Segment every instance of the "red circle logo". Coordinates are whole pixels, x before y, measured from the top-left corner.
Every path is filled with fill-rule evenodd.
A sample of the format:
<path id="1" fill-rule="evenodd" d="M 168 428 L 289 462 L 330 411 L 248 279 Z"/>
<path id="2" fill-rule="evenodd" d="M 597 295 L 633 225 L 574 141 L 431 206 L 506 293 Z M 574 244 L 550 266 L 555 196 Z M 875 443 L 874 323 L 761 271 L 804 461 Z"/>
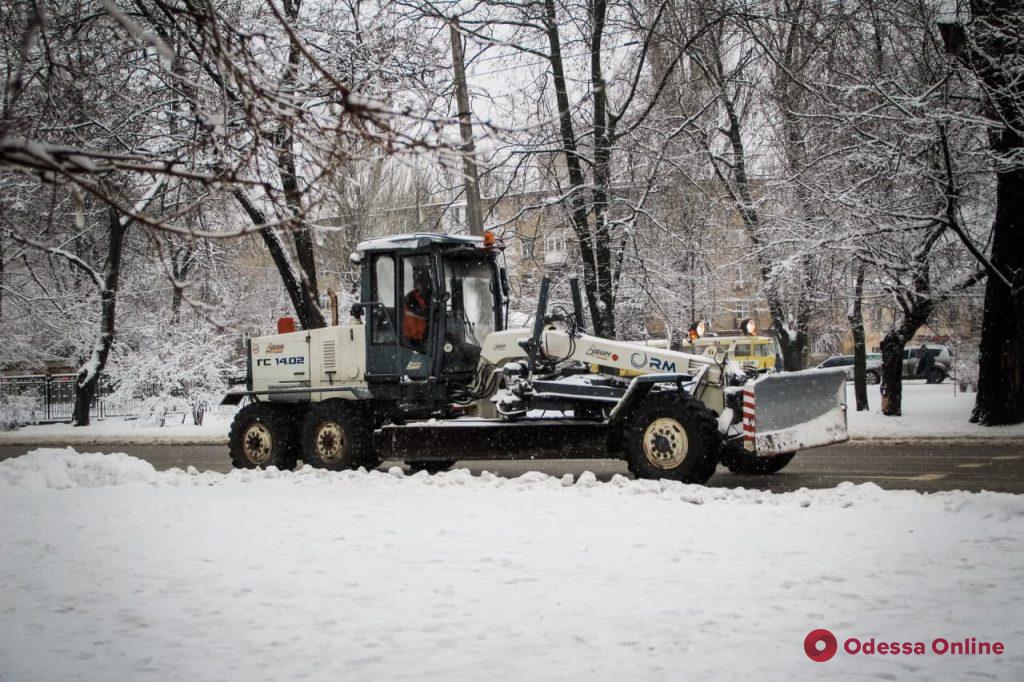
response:
<path id="1" fill-rule="evenodd" d="M 828 629 L 815 629 L 808 633 L 805 639 L 804 645 L 805 653 L 812 661 L 819 662 L 824 662 L 830 660 L 836 653 L 838 649 L 838 645 L 836 637 Z"/>

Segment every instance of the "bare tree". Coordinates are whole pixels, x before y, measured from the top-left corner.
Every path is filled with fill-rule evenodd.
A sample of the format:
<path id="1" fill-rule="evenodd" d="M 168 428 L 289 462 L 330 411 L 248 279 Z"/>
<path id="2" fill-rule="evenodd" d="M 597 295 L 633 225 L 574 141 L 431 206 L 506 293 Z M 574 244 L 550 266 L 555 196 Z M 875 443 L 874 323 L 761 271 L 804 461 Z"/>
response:
<path id="1" fill-rule="evenodd" d="M 983 93 L 983 111 L 990 124 L 989 142 L 996 179 L 995 215 L 992 224 L 991 255 L 987 256 L 966 234 L 960 234 L 970 250 L 988 271 L 980 348 L 978 394 L 971 420 L 988 426 L 1024 422 L 1024 242 L 1021 238 L 1024 213 L 1024 84 L 1021 77 L 1024 73 L 1024 8 L 1017 0 L 973 0 L 969 4 L 971 18 L 966 26 L 958 22 L 946 22 L 939 25 L 947 49 L 958 57 L 977 80 Z"/>

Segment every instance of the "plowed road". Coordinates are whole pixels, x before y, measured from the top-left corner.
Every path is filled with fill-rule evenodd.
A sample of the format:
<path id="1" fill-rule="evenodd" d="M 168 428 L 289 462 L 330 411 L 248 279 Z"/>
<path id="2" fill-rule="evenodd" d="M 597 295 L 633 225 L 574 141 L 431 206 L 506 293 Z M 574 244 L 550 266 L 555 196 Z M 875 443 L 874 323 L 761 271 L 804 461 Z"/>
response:
<path id="1" fill-rule="evenodd" d="M 805 488 L 828 488 L 845 481 L 859 483 L 871 481 L 884 488 L 929 491 L 949 490 L 990 491 L 1024 493 L 1024 439 L 1013 441 L 924 441 L 890 442 L 857 441 L 801 452 L 782 473 L 771 476 L 736 476 L 721 467 L 708 484 L 712 486 L 758 488 L 780 492 Z M 147 460 L 159 469 L 188 466 L 225 472 L 231 469 L 225 445 L 77 445 L 79 452 L 124 452 Z M 485 470 L 512 478 L 528 471 L 539 471 L 558 476 L 569 473 L 577 476 L 588 469 L 605 481 L 617 473 L 628 475 L 625 465 L 617 460 L 538 460 L 534 461 L 484 461 L 462 462 L 455 466 L 470 468 L 475 474 Z M 40 446 L 0 445 L 0 459 L 21 455 Z M 386 462 L 384 468 L 394 465 Z"/>

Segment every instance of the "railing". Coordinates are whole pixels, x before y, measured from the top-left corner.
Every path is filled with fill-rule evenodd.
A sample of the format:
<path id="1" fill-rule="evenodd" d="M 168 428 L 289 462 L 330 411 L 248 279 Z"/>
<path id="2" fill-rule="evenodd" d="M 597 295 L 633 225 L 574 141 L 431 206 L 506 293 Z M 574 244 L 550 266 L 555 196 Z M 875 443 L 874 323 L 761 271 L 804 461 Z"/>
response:
<path id="1" fill-rule="evenodd" d="M 66 422 L 72 420 L 75 394 L 75 374 L 55 374 L 53 375 L 34 375 L 0 376 L 0 402 L 6 402 L 12 398 L 29 398 L 36 404 L 40 423 Z M 90 416 L 96 418 L 136 415 L 138 408 L 138 401 L 133 400 L 123 401 L 110 399 L 113 389 L 105 377 L 101 376 L 90 410 Z"/>

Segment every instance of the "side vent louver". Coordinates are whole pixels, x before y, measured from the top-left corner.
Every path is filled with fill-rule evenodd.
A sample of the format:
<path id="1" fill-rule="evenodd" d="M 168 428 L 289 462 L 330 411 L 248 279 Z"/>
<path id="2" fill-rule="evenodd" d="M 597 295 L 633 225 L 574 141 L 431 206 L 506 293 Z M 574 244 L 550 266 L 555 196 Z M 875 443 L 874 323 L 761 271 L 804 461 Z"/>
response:
<path id="1" fill-rule="evenodd" d="M 321 343 L 322 345 L 323 371 L 334 371 L 336 368 L 336 345 L 334 340 L 326 340 Z"/>

